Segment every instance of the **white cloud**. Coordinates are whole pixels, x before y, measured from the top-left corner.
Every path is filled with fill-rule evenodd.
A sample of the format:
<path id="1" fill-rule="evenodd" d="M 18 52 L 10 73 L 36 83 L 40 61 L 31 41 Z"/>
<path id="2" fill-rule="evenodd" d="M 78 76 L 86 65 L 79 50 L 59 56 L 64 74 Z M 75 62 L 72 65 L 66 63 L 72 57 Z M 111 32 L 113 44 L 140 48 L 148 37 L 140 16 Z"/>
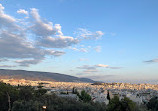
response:
<path id="1" fill-rule="evenodd" d="M 109 65 L 99 64 L 95 65 L 98 67 L 105 67 L 105 68 L 109 67 Z"/>
<path id="2" fill-rule="evenodd" d="M 45 36 L 43 37 L 48 36 L 49 36 L 56 33 L 56 31 L 53 27 L 53 23 L 51 22 L 47 22 L 47 23 L 42 21 L 39 14 L 37 9 L 33 8 L 31 10 L 31 14 L 34 20 L 32 27 L 31 25 L 31 30 L 38 36 Z"/>
<path id="3" fill-rule="evenodd" d="M 97 46 L 93 49 L 97 52 L 101 52 L 101 46 Z"/>
<path id="4" fill-rule="evenodd" d="M 102 64 L 99 64 L 95 65 L 85 65 L 77 67 L 79 69 L 83 69 L 83 72 L 79 74 L 86 74 L 89 73 L 87 74 L 99 72 L 98 68 L 104 68 L 115 69 L 119 69 L 123 67 L 112 67 L 108 65 Z"/>
<path id="5" fill-rule="evenodd" d="M 82 48 L 78 51 L 85 52 L 87 53 L 88 51 L 86 48 Z"/>
<path id="6" fill-rule="evenodd" d="M 37 9 L 33 8 L 32 10 L 31 8 L 31 14 L 34 19 L 34 23 L 32 24 L 34 24 L 31 28 L 31 29 L 37 36 L 41 36 L 38 41 L 37 44 L 44 47 L 53 48 L 64 48 L 70 46 L 74 44 L 76 44 L 80 41 L 76 38 L 75 38 L 68 36 L 64 36 L 61 30 L 61 25 L 59 24 L 55 24 L 54 27 L 52 22 L 44 22 L 42 21 Z"/>
<path id="7" fill-rule="evenodd" d="M 79 42 L 78 39 L 72 37 L 59 35 L 55 37 L 52 37 L 51 36 L 44 38 L 40 39 L 38 43 L 37 44 L 41 46 L 52 48 L 64 48 L 70 46 L 74 44 L 77 44 Z"/>
<path id="8" fill-rule="evenodd" d="M 39 63 L 44 59 L 46 55 L 55 56 L 60 56 L 66 53 L 62 51 L 59 51 L 49 50 L 37 47 L 34 44 L 34 42 L 28 41 L 27 33 L 26 33 L 24 28 L 19 26 L 16 24 L 18 20 L 10 16 L 5 14 L 4 11 L 4 7 L 0 4 L 0 40 L 0 54 L 1 62 L 4 61 L 4 58 L 11 59 L 24 59 L 20 61 L 17 61 L 15 62 L 20 64 L 20 66 L 29 66 L 29 64 L 35 64 Z M 29 60 L 24 60 L 27 59 Z M 13 29 L 15 30 L 12 30 Z"/>
<path id="9" fill-rule="evenodd" d="M 16 24 L 16 19 L 13 17 L 4 13 L 4 6 L 3 8 L 2 4 L 0 4 L 0 29 L 3 30 L 7 30 L 5 29 L 10 30 L 17 30 L 18 28 L 18 26 Z"/>
<path id="10" fill-rule="evenodd" d="M 61 28 L 62 28 L 60 24 L 54 24 L 53 26 L 53 23 L 45 20 L 42 20 L 40 15 L 39 14 L 37 9 L 33 8 L 32 8 L 30 12 L 27 11 L 23 9 L 19 9 L 16 13 L 24 14 L 28 15 L 30 13 L 31 16 L 29 22 L 24 16 L 24 19 L 18 19 L 6 14 L 5 15 L 4 8 L 1 3 L 0 5 L 0 62 L 5 62 L 5 58 L 7 60 L 13 60 L 13 61 L 21 66 L 28 66 L 32 64 L 37 64 L 41 62 L 45 59 L 46 56 L 55 56 L 55 57 L 64 55 L 66 53 L 63 51 L 55 50 L 52 48 L 57 48 L 61 49 L 62 48 L 66 48 L 70 46 L 78 44 L 78 43 L 82 41 L 78 39 L 70 36 L 65 36 L 62 31 Z M 97 31 L 88 35 L 89 37 L 98 38 L 98 37 L 103 35 L 102 31 Z M 83 52 L 87 52 L 89 51 L 85 48 L 83 47 L 78 50 Z"/>
<path id="11" fill-rule="evenodd" d="M 56 57 L 61 56 L 65 54 L 65 52 L 61 51 L 50 50 L 46 50 L 45 53 L 49 55 L 52 55 Z"/>
<path id="12" fill-rule="evenodd" d="M 61 25 L 59 24 L 55 24 L 54 29 L 55 27 L 56 32 L 60 35 L 64 35 L 63 34 L 61 30 Z"/>
<path id="13" fill-rule="evenodd" d="M 73 49 L 71 50 L 82 52 L 87 53 L 88 52 L 88 48 L 81 48 L 69 47 L 69 49 Z"/>
<path id="14" fill-rule="evenodd" d="M 98 39 L 104 35 L 105 34 L 101 31 L 92 32 L 87 30 L 88 29 L 79 28 L 79 30 L 80 31 L 76 32 L 77 36 L 83 39 Z"/>
<path id="15" fill-rule="evenodd" d="M 16 58 L 14 59 L 20 58 L 24 59 L 26 58 L 30 58 L 34 60 L 27 61 L 29 60 L 25 60 L 20 62 L 15 62 L 17 63 L 21 63 L 19 64 L 22 66 L 26 66 L 28 65 L 21 65 L 21 64 L 25 64 L 23 63 L 26 62 L 26 64 L 36 64 L 41 62 L 45 57 L 45 55 L 60 56 L 66 53 L 61 51 L 47 50 L 41 49 L 33 46 L 33 44 L 31 42 L 27 41 L 23 38 L 20 36 L 16 34 L 13 34 L 8 32 L 4 32 L 0 34 L 0 58 Z M 9 44 L 9 48 L 8 46 Z"/>
<path id="16" fill-rule="evenodd" d="M 23 9 L 20 9 L 16 11 L 18 12 L 16 13 L 28 15 L 28 11 L 27 11 Z"/>
<path id="17" fill-rule="evenodd" d="M 41 52 L 40 49 L 35 48 L 32 44 L 31 42 L 27 41 L 26 41 L 25 37 L 21 37 L 20 35 L 11 33 L 12 32 L 2 31 L 4 32 L 0 33 L 0 57 L 11 58 L 23 58 L 34 57 L 35 55 L 37 56 L 41 55 L 40 52 Z M 39 55 L 36 55 L 37 54 Z"/>

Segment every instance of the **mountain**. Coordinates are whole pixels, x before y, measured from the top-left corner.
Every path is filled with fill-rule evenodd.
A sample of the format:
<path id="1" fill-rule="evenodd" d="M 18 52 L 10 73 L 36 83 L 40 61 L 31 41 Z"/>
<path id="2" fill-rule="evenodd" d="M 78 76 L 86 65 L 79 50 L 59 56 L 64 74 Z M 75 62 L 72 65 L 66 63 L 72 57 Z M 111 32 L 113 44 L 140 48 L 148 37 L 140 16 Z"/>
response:
<path id="1" fill-rule="evenodd" d="M 87 78 L 80 78 L 68 75 L 58 73 L 44 72 L 34 71 L 18 70 L 12 70 L 4 69 L 0 69 L 0 79 L 11 79 L 11 78 L 15 79 L 19 79 L 34 80 L 50 81 L 65 82 L 86 82 L 93 83 L 96 82 L 92 80 Z"/>

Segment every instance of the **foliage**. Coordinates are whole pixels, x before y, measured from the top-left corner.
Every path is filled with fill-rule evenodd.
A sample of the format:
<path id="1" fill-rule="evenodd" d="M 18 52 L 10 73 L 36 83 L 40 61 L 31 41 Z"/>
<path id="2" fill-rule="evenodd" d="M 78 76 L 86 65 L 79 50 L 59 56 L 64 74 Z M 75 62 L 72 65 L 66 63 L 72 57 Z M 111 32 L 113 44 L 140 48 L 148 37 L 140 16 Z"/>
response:
<path id="1" fill-rule="evenodd" d="M 34 89 L 33 87 L 29 86 L 20 86 L 19 91 L 19 99 L 21 100 L 28 101 L 33 99 Z"/>
<path id="2" fill-rule="evenodd" d="M 47 95 L 46 92 L 47 90 L 40 88 L 36 89 L 30 86 L 18 86 L 18 87 L 3 83 L 0 83 L 0 111 L 8 111 L 9 107 L 8 102 L 8 97 L 7 93 L 9 94 L 11 102 L 10 101 L 11 107 L 11 111 L 43 111 L 42 106 L 47 106 L 47 107 L 46 111 L 105 111 L 106 109 L 105 104 L 98 103 L 94 103 L 91 101 L 90 95 L 89 95 L 84 91 L 82 91 L 80 96 L 81 96 L 82 101 L 76 101 L 75 99 L 67 98 L 61 98 L 54 94 L 50 95 Z"/>
<path id="3" fill-rule="evenodd" d="M 0 82 L 0 110 L 2 111 L 6 111 L 9 109 L 9 105 L 10 103 L 12 107 L 12 103 L 18 98 L 18 90 L 16 89 L 12 86 L 11 85 Z"/>
<path id="4" fill-rule="evenodd" d="M 152 110 L 153 111 L 158 111 L 158 97 L 154 97 L 152 98 L 151 98 L 149 102 L 147 104 L 147 108 Z"/>
<path id="5" fill-rule="evenodd" d="M 38 101 L 34 101 L 30 100 L 31 101 L 15 101 L 13 104 L 12 111 L 42 111 L 42 106 Z"/>
<path id="6" fill-rule="evenodd" d="M 107 98 L 110 102 L 110 96 L 109 91 L 108 89 Z"/>
<path id="7" fill-rule="evenodd" d="M 85 90 L 82 90 L 80 95 L 79 93 L 77 94 L 81 101 L 82 100 L 84 102 L 90 102 L 91 101 L 91 97 L 87 92 L 86 94 Z"/>
<path id="8" fill-rule="evenodd" d="M 114 98 L 110 100 L 110 102 L 107 107 L 107 111 L 135 111 L 136 104 L 131 100 L 130 99 L 126 97 L 123 99 L 119 100 L 119 97 L 118 96 L 114 96 Z"/>
<path id="9" fill-rule="evenodd" d="M 73 92 L 73 93 L 78 95 L 80 101 L 76 101 L 75 99 L 67 98 L 63 98 L 58 96 L 54 94 L 48 95 L 46 94 L 47 90 L 42 88 L 43 87 L 38 87 L 38 89 L 33 88 L 35 87 L 29 86 L 11 86 L 11 85 L 0 82 L 0 111 L 9 111 L 9 109 L 12 111 L 43 111 L 42 106 L 47 106 L 47 107 L 46 111 L 147 111 L 142 108 L 142 110 L 135 110 L 135 103 L 129 99 L 127 98 L 125 98 L 121 100 L 120 101 L 118 97 L 114 97 L 114 98 L 110 100 L 110 102 L 107 106 L 103 103 L 96 103 L 92 102 L 91 97 L 90 95 L 83 90 L 80 95 L 78 92 L 74 87 Z M 156 98 L 152 98 L 148 104 L 148 108 L 151 109 L 153 110 L 151 111 L 157 111 L 157 103 L 158 103 Z"/>

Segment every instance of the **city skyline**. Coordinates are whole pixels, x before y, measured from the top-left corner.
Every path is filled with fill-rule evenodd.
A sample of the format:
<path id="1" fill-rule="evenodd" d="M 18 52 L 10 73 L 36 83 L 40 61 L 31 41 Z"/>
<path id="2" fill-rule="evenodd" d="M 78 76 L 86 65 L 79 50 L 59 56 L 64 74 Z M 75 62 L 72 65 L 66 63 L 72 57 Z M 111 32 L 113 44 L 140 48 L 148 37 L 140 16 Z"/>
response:
<path id="1" fill-rule="evenodd" d="M 37 2 L 34 0 L 29 1 L 23 0 L 19 1 L 15 0 L 10 1 L 6 0 L 1 0 L 0 3 L 0 69 L 20 69 L 36 71 L 41 71 L 54 72 L 66 74 L 79 77 L 86 77 L 94 80 L 118 82 L 129 81 L 148 81 L 150 82 L 158 80 L 158 43 L 157 45 L 158 37 L 158 17 L 157 13 L 158 9 L 158 1 L 154 0 L 149 1 L 139 0 L 126 1 L 124 0 L 116 1 L 100 0 L 99 2 L 96 0 L 92 1 L 88 0 L 50 0 Z"/>

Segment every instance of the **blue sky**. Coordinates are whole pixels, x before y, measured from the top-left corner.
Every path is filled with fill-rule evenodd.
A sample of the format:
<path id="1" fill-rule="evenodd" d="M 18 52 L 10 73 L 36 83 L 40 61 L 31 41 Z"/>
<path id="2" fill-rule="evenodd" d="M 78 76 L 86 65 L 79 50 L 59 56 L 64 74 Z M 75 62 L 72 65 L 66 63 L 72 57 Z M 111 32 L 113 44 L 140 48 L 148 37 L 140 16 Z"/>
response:
<path id="1" fill-rule="evenodd" d="M 40 0 L 0 0 L 0 56 L 0 69 L 19 69 L 54 72 L 62 73 L 80 77 L 87 77 L 95 80 L 123 82 L 124 81 L 153 81 L 158 80 L 158 43 L 157 45 L 158 37 L 158 0 L 98 0 Z"/>

